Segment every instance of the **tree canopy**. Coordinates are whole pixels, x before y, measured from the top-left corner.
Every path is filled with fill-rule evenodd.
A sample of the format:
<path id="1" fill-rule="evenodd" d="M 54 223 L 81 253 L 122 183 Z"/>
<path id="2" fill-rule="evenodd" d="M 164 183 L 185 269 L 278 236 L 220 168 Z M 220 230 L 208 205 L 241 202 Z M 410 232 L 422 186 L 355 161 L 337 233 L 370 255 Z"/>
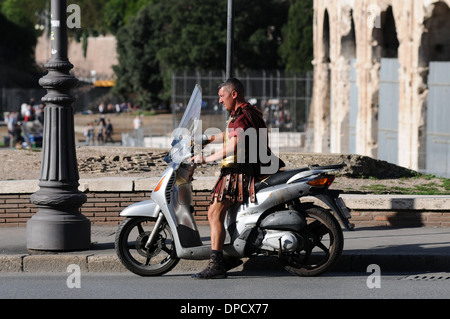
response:
<path id="1" fill-rule="evenodd" d="M 103 11 L 104 13 L 104 19 L 105 25 L 111 33 L 116 34 L 120 28 L 129 23 L 130 19 L 136 15 L 141 9 L 150 4 L 155 0 L 110 0 L 105 3 Z"/>
<path id="2" fill-rule="evenodd" d="M 158 10 L 156 6 L 147 6 L 138 13 L 127 26 L 119 28 L 116 35 L 117 41 L 118 65 L 114 66 L 114 70 L 117 76 L 117 79 L 114 91 L 120 95 L 135 98 L 141 106 L 147 108 L 157 106 L 160 102 L 159 94 L 163 87 L 160 66 L 157 57 L 157 50 L 160 46 L 161 38 L 154 36 L 160 32 L 163 31 L 153 19 L 154 14 L 154 10 Z"/>
<path id="3" fill-rule="evenodd" d="M 18 0 L 0 0 L 0 86 L 7 87 L 30 87 L 37 86 L 37 80 L 40 75 L 35 65 L 35 56 L 34 51 L 37 40 L 36 35 L 34 13 L 39 7 L 41 0 L 34 1 Z"/>
<path id="4" fill-rule="evenodd" d="M 115 69 L 117 80 L 116 92 L 125 95 L 142 91 L 157 103 L 169 96 L 170 83 L 169 79 L 171 70 L 225 70 L 226 56 L 227 0 L 199 0 L 197 7 L 190 0 L 154 0 L 120 28 L 117 33 L 119 64 Z M 236 2 L 235 13 L 235 37 L 234 58 L 236 69 L 279 69 L 284 67 L 278 55 L 278 50 L 282 40 L 280 31 L 286 20 L 289 6 L 287 1 L 275 0 L 248 0 Z"/>
<path id="5" fill-rule="evenodd" d="M 123 96 L 132 96 L 139 99 L 143 107 L 155 106 L 170 96 L 170 76 L 172 71 L 187 70 L 225 70 L 226 59 L 227 0 L 68 0 L 68 4 L 78 4 L 81 10 L 81 28 L 70 29 L 68 35 L 87 44 L 87 37 L 110 33 L 115 34 L 117 41 L 118 65 L 114 67 L 117 80 L 114 91 Z M 294 71 L 303 71 L 311 68 L 312 52 L 312 0 L 235 0 L 235 28 L 234 65 L 236 69 L 243 70 L 264 69 L 268 70 L 283 69 Z M 0 48 L 0 63 L 7 63 L 14 57 L 18 59 L 26 59 L 33 55 L 36 39 L 42 32 L 42 28 L 35 29 L 35 25 L 41 25 L 49 21 L 50 0 L 0 0 L 0 12 L 4 17 L 3 24 L 8 26 L 0 28 L 0 39 L 12 44 L 16 49 L 7 51 L 4 46 Z M 21 34 L 19 43 L 7 35 Z"/>
<path id="6" fill-rule="evenodd" d="M 303 71 L 312 69 L 313 49 L 313 0 L 291 0 L 288 19 L 282 30 L 283 40 L 279 50 L 281 58 L 285 64 L 285 69 L 289 71 Z"/>

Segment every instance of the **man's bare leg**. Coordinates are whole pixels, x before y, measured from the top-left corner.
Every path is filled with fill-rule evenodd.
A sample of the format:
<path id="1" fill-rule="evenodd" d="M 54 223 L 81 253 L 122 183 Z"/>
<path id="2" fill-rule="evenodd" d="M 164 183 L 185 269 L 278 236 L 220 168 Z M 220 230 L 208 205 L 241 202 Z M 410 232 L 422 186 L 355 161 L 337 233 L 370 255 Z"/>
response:
<path id="1" fill-rule="evenodd" d="M 208 211 L 208 215 L 211 231 L 211 256 L 209 264 L 204 270 L 194 276 L 195 278 L 204 279 L 213 279 L 226 278 L 227 274 L 224 266 L 223 255 L 223 247 L 226 234 L 224 226 L 224 222 L 227 210 L 232 204 L 227 200 L 219 202 L 215 200 L 210 206 Z"/>
<path id="2" fill-rule="evenodd" d="M 224 226 L 224 222 L 226 215 L 226 213 L 231 204 L 228 200 L 218 201 L 215 199 L 213 203 L 210 206 L 208 212 L 208 218 L 210 226 L 211 232 L 211 246 L 212 250 L 221 251 L 223 250 L 223 246 L 226 236 L 226 232 Z"/>

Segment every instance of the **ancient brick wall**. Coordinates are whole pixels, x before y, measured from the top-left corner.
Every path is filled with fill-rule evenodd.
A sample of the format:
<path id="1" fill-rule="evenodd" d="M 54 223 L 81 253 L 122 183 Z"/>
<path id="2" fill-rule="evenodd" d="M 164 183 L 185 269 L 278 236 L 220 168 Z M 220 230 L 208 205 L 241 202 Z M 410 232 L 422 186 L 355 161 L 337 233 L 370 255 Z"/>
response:
<path id="1" fill-rule="evenodd" d="M 450 227 L 450 218 L 448 210 L 442 203 L 449 198 L 422 198 L 423 203 L 417 203 L 417 199 L 405 198 L 383 199 L 382 195 L 374 199 L 375 203 L 364 199 L 364 196 L 359 196 L 358 199 L 346 198 L 346 204 L 350 208 L 352 216 L 351 221 L 358 227 L 390 226 L 401 227 L 433 226 L 440 227 Z M 87 192 L 87 201 L 81 208 L 81 212 L 90 220 L 93 225 L 117 225 L 124 219 L 118 215 L 124 208 L 134 203 L 149 199 L 151 192 L 147 191 L 132 192 L 128 191 L 113 191 L 111 192 Z M 19 193 L 21 194 L 0 194 L 0 227 L 25 226 L 27 221 L 38 210 L 30 201 L 30 194 Z M 195 211 L 195 219 L 198 224 L 208 225 L 207 212 L 209 204 L 209 191 L 199 190 L 193 192 L 193 203 Z M 434 205 L 432 200 L 437 201 Z"/>

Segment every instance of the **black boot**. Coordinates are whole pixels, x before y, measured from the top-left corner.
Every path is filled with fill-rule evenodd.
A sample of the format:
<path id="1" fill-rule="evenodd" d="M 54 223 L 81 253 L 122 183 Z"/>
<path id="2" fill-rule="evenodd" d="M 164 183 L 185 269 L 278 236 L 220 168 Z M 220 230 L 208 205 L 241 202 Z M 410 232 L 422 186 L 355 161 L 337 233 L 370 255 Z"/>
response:
<path id="1" fill-rule="evenodd" d="M 243 261 L 239 258 L 230 257 L 226 257 L 225 259 L 224 257 L 224 262 L 223 264 L 226 271 L 228 271 L 241 265 L 242 263 L 243 265 Z"/>
<path id="2" fill-rule="evenodd" d="M 227 273 L 224 267 L 223 257 L 223 253 L 214 251 L 211 254 L 210 260 L 208 266 L 202 271 L 192 276 L 193 278 L 204 279 L 222 279 L 227 278 Z"/>

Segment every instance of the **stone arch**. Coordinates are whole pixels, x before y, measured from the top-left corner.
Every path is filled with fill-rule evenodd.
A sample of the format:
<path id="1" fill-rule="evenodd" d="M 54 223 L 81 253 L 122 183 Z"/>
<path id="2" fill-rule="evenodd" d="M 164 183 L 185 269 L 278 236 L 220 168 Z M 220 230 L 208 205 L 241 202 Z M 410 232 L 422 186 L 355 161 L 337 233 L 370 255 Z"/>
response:
<path id="1" fill-rule="evenodd" d="M 356 116 L 350 116 L 351 110 L 357 115 L 357 103 L 351 104 L 351 100 L 353 101 L 357 100 L 357 91 L 353 91 L 353 98 L 349 99 L 356 83 L 352 83 L 352 70 L 356 56 L 356 44 L 355 25 L 353 17 L 353 8 L 346 6 L 339 11 L 339 21 L 336 30 L 338 41 L 335 42 L 339 51 L 332 61 L 332 88 L 331 86 L 332 96 L 330 118 L 330 151 L 340 153 L 348 153 L 355 148 L 350 146 L 351 142 L 354 142 L 349 139 L 355 135 L 354 128 L 356 125 Z M 350 123 L 350 118 L 354 119 L 354 123 Z"/>
<path id="2" fill-rule="evenodd" d="M 380 15 L 380 28 L 375 28 L 373 34 L 376 39 L 378 44 L 375 57 L 380 63 L 379 68 L 379 79 L 377 131 L 377 157 L 398 165 L 398 149 L 399 108 L 400 98 L 398 52 L 399 44 L 394 16 L 392 6 L 388 6 Z"/>
<path id="3" fill-rule="evenodd" d="M 348 102 L 349 104 L 346 122 L 348 126 L 347 133 L 344 137 L 347 146 L 342 148 L 342 152 L 346 151 L 349 153 L 356 153 L 356 127 L 358 112 L 358 87 L 357 83 L 356 58 L 356 36 L 353 8 L 350 12 L 350 31 L 343 41 L 343 54 L 349 61 L 349 85 Z"/>
<path id="4" fill-rule="evenodd" d="M 421 43 L 419 51 L 419 67 L 427 67 L 430 61 L 450 61 L 450 8 L 445 2 L 441 1 L 435 3 L 433 8 L 432 15 L 424 20 L 424 31 L 421 38 Z"/>
<path id="5" fill-rule="evenodd" d="M 448 166 L 448 152 L 450 148 L 445 140 L 450 131 L 447 125 L 447 119 L 449 112 L 448 104 L 444 102 L 448 95 L 443 92 L 448 92 L 448 70 L 448 63 L 436 63 L 430 67 L 430 62 L 450 62 L 450 9 L 447 3 L 443 1 L 438 1 L 430 6 L 431 14 L 425 15 L 423 23 L 423 32 L 421 36 L 420 42 L 418 62 L 420 71 L 417 78 L 416 87 L 416 91 L 420 113 L 416 113 L 417 123 L 418 157 L 418 170 L 439 174 L 443 172 L 449 174 L 450 169 Z"/>
<path id="6" fill-rule="evenodd" d="M 371 31 L 372 44 L 371 66 L 367 73 L 366 81 L 371 84 L 367 88 L 367 97 L 366 104 L 361 105 L 359 110 L 364 109 L 359 117 L 361 128 L 361 133 L 364 137 L 362 140 L 363 144 L 359 144 L 359 151 L 363 154 L 378 158 L 379 140 L 378 142 L 379 132 L 380 81 L 381 62 L 382 58 L 397 58 L 399 43 L 397 36 L 396 24 L 393 12 L 393 7 L 389 5 L 379 11 L 379 24 L 374 24 Z"/>
<path id="7" fill-rule="evenodd" d="M 314 133 L 313 152 L 329 152 L 330 148 L 330 110 L 331 88 L 330 66 L 331 62 L 331 38 L 330 17 L 327 9 L 325 7 L 324 11 L 318 12 L 318 29 L 316 41 L 317 59 L 314 64 L 314 85 L 313 102 L 314 106 L 313 117 L 313 127 Z"/>
<path id="8" fill-rule="evenodd" d="M 353 15 L 353 11 L 354 10 L 350 9 L 349 14 L 349 29 L 348 33 L 341 37 L 341 53 L 345 58 L 350 60 L 355 58 L 356 56 L 356 44 L 355 25 Z"/>
<path id="9" fill-rule="evenodd" d="M 330 126 L 331 100 L 331 72 L 330 67 L 331 59 L 330 54 L 331 56 L 330 25 L 330 19 L 329 14 L 326 8 L 324 12 L 323 33 L 323 60 L 325 68 L 324 73 L 324 90 L 323 118 L 322 116 L 324 133 L 322 136 L 321 147 L 321 151 L 330 152 L 330 141 L 331 137 Z"/>
<path id="10" fill-rule="evenodd" d="M 390 58 L 397 58 L 398 54 L 399 40 L 398 42 L 397 33 L 395 19 L 393 14 L 393 10 L 392 6 L 388 6 L 387 9 L 380 14 L 380 28 L 374 27 L 373 30 L 373 38 L 377 41 L 378 45 L 375 49 L 376 50 L 375 55 L 379 58 L 383 57 Z"/>
<path id="11" fill-rule="evenodd" d="M 322 25 L 323 30 L 322 34 L 323 34 L 322 40 L 323 50 L 322 62 L 330 63 L 330 27 L 328 10 L 326 8 L 324 12 L 323 27 Z"/>

